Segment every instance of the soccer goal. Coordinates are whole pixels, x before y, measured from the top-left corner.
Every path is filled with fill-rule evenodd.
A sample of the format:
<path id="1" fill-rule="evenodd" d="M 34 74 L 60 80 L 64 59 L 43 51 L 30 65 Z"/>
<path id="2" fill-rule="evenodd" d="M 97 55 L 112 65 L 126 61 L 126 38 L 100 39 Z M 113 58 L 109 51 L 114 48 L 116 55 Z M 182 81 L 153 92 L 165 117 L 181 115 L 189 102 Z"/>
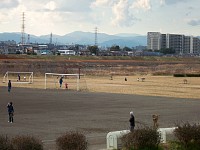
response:
<path id="1" fill-rule="evenodd" d="M 3 79 L 3 83 L 8 82 L 8 80 L 11 80 L 12 83 L 24 83 L 29 84 L 33 83 L 33 72 L 15 72 L 7 71 L 4 76 Z"/>
<path id="2" fill-rule="evenodd" d="M 64 89 L 75 90 L 80 91 L 87 90 L 87 86 L 86 81 L 83 74 L 67 74 L 51 73 L 45 73 L 45 89 Z M 62 79 L 62 85 L 60 85 L 60 79 Z"/>

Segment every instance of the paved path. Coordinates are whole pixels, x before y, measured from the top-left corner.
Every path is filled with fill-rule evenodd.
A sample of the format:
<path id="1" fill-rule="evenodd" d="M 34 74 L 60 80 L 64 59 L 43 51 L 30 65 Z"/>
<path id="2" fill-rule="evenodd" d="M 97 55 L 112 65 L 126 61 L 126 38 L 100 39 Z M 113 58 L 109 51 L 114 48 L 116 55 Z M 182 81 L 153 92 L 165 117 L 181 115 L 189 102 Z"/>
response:
<path id="1" fill-rule="evenodd" d="M 82 132 L 87 136 L 89 143 L 89 149 L 92 150 L 102 149 L 106 148 L 106 134 L 111 131 L 125 130 L 129 128 L 129 112 L 133 111 L 136 118 L 136 126 L 145 125 L 152 126 L 152 120 L 151 115 L 156 113 L 160 115 L 160 119 L 159 121 L 160 127 L 173 127 L 177 122 L 186 121 L 199 123 L 200 104 L 200 100 L 194 99 L 184 99 L 160 97 L 155 97 L 131 95 L 100 93 L 74 92 L 76 91 L 56 90 L 28 89 L 20 88 L 13 88 L 9 94 L 6 87 L 0 87 L 0 134 L 6 134 L 9 136 L 13 136 L 21 134 L 24 135 L 33 135 L 42 139 L 46 150 L 55 150 L 55 139 L 67 131 L 78 131 Z M 12 101 L 15 109 L 14 124 L 7 123 L 7 113 L 6 106 L 9 101 Z"/>

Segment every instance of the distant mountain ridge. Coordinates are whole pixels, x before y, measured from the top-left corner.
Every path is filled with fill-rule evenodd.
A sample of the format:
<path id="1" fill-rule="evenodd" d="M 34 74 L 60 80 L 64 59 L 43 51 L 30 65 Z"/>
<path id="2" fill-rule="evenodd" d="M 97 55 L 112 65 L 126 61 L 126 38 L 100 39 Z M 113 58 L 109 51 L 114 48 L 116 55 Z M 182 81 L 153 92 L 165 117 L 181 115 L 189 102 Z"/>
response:
<path id="1" fill-rule="evenodd" d="M 98 33 L 97 37 L 98 43 L 98 45 L 103 46 L 107 46 L 118 45 L 123 47 L 125 46 L 129 47 L 133 47 L 141 45 L 142 46 L 146 46 L 147 36 L 135 34 L 119 33 L 121 34 L 111 35 L 103 33 Z M 52 40 L 54 44 L 73 44 L 90 45 L 94 45 L 95 38 L 95 34 L 90 32 L 75 31 L 75 32 L 70 33 L 62 36 L 60 35 L 53 35 Z M 21 33 L 0 33 L 0 41 L 4 41 L 13 40 L 17 42 L 18 43 L 20 43 L 21 37 Z M 50 42 L 50 34 L 48 35 L 44 35 L 40 36 L 30 35 L 30 43 L 45 43 L 45 44 Z M 26 34 L 25 33 L 26 41 L 27 41 L 28 37 L 27 39 L 28 35 Z"/>

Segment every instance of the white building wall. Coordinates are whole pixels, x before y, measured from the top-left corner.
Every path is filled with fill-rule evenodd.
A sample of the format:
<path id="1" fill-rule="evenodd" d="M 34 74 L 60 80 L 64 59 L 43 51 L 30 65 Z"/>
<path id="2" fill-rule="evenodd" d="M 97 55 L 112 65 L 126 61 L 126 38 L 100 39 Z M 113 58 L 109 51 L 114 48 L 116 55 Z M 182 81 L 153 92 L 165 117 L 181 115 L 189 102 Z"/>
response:
<path id="1" fill-rule="evenodd" d="M 148 33 L 147 37 L 148 35 L 147 40 L 148 49 L 156 50 L 160 50 L 161 48 L 161 33 L 159 32 L 148 32 Z"/>

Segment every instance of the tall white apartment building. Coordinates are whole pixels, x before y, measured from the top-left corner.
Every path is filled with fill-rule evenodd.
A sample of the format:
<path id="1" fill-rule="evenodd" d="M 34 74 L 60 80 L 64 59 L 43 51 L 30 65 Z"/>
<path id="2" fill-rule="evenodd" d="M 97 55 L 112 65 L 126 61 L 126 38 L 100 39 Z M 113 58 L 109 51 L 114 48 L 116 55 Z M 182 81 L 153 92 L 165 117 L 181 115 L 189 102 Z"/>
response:
<path id="1" fill-rule="evenodd" d="M 153 51 L 158 50 L 162 49 L 161 48 L 161 33 L 159 32 L 148 32 L 147 39 L 147 48 L 153 50 Z"/>

